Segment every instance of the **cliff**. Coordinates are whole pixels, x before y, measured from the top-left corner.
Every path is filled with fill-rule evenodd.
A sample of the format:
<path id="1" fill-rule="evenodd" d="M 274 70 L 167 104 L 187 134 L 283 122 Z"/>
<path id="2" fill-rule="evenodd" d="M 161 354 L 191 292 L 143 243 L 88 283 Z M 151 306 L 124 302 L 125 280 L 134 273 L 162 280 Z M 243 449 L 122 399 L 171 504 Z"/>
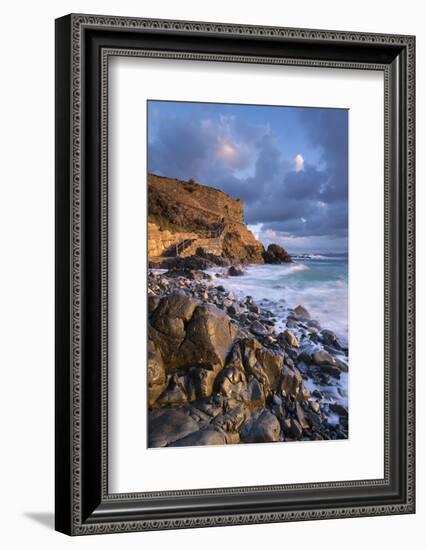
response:
<path id="1" fill-rule="evenodd" d="M 234 199 L 222 191 L 191 181 L 184 181 L 148 174 L 148 239 L 150 256 L 174 254 L 177 249 L 182 256 L 193 254 L 199 248 L 237 263 L 263 263 L 264 247 L 254 236 L 244 223 L 243 202 L 238 199 Z"/>

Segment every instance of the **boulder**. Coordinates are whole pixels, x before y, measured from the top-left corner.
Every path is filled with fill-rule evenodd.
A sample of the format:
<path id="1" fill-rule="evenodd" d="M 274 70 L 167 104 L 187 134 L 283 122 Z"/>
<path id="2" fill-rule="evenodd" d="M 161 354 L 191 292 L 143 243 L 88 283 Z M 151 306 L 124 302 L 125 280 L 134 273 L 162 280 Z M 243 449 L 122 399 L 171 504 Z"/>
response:
<path id="1" fill-rule="evenodd" d="M 348 372 L 349 369 L 348 364 L 345 360 L 344 362 L 343 360 L 336 357 L 335 359 L 335 363 L 338 368 L 339 368 L 341 372 Z"/>
<path id="2" fill-rule="evenodd" d="M 348 417 L 348 410 L 342 405 L 338 403 L 333 403 L 335 404 L 330 404 L 329 407 L 331 411 L 337 414 L 341 417 L 346 418 Z"/>
<path id="3" fill-rule="evenodd" d="M 289 254 L 284 248 L 279 245 L 275 244 L 270 244 L 267 249 L 267 250 L 263 252 L 263 258 L 265 263 L 274 264 L 290 263 L 292 260 Z"/>
<path id="4" fill-rule="evenodd" d="M 336 361 L 335 361 L 334 357 L 332 357 L 330 353 L 324 350 L 323 350 L 315 352 L 312 356 L 312 361 L 317 365 L 335 365 Z"/>
<path id="5" fill-rule="evenodd" d="M 259 321 L 255 320 L 250 326 L 250 331 L 254 334 L 258 336 L 268 336 L 270 332 L 270 329 L 266 327 L 261 323 Z"/>
<path id="6" fill-rule="evenodd" d="M 184 339 L 185 335 L 185 323 L 190 320 L 199 302 L 182 292 L 175 292 L 162 298 L 151 319 L 151 323 L 154 328 L 161 333 L 172 338 Z"/>
<path id="7" fill-rule="evenodd" d="M 321 334 L 322 339 L 323 343 L 327 345 L 332 346 L 337 349 L 341 349 L 336 336 L 334 332 L 330 330 L 327 329 L 323 329 L 320 334 Z"/>
<path id="8" fill-rule="evenodd" d="M 339 379 L 341 374 L 341 372 L 339 368 L 335 366 L 327 364 L 322 364 L 324 365 L 319 365 L 320 372 L 325 375 L 333 377 Z"/>
<path id="9" fill-rule="evenodd" d="M 183 366 L 193 365 L 198 363 L 224 366 L 226 358 L 233 344 L 237 334 L 237 328 L 225 312 L 210 304 L 206 304 L 197 307 L 191 319 L 186 326 L 186 336 L 181 346 L 175 353 L 175 361 L 178 365 Z"/>
<path id="10" fill-rule="evenodd" d="M 299 348 L 299 342 L 296 336 L 289 330 L 287 329 L 279 335 L 279 339 L 283 341 L 292 347 L 297 348 Z"/>
<path id="11" fill-rule="evenodd" d="M 281 430 L 279 421 L 272 413 L 267 410 L 265 410 L 257 416 L 245 422 L 240 433 L 241 440 L 245 443 L 256 443 L 275 442 L 281 440 Z"/>
<path id="12" fill-rule="evenodd" d="M 307 309 L 300 305 L 299 305 L 293 310 L 293 314 L 297 321 L 309 321 L 311 318 L 310 314 Z"/>
<path id="13" fill-rule="evenodd" d="M 228 269 L 228 275 L 231 276 L 240 276 L 244 275 L 244 271 L 238 267 L 232 266 Z"/>

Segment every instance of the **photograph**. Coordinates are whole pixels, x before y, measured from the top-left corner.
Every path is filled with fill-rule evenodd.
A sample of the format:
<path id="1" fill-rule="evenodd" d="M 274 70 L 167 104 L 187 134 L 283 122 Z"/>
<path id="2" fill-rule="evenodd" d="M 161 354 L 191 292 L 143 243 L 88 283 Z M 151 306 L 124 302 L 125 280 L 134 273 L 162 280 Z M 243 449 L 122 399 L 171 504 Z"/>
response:
<path id="1" fill-rule="evenodd" d="M 349 320 L 348 141 L 349 109 L 328 107 L 215 103 L 148 99 L 147 104 L 147 298 L 148 334 L 146 367 L 148 419 L 147 448 L 282 442 L 345 440 L 349 438 L 349 375 L 350 369 Z"/>

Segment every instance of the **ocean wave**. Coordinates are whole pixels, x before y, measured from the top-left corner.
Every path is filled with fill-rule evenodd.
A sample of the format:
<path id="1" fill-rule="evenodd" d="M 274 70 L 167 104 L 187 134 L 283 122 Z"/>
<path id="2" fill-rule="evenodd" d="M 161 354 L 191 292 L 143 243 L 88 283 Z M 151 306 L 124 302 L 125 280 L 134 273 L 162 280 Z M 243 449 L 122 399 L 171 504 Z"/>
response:
<path id="1" fill-rule="evenodd" d="M 295 272 L 304 271 L 310 270 L 309 266 L 305 265 L 307 264 L 300 263 L 296 263 L 287 267 L 282 273 L 285 274 L 290 274 Z"/>

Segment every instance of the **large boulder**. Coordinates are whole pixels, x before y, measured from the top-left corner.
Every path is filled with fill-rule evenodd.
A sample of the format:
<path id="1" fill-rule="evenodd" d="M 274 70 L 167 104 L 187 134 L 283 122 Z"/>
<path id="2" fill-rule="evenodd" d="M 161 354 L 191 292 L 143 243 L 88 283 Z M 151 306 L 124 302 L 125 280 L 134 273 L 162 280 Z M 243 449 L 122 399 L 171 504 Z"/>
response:
<path id="1" fill-rule="evenodd" d="M 240 276 L 244 275 L 244 271 L 240 268 L 233 266 L 231 266 L 228 270 L 228 275 L 231 276 Z"/>
<path id="2" fill-rule="evenodd" d="M 278 339 L 282 341 L 290 346 L 295 348 L 299 348 L 299 343 L 297 338 L 293 332 L 292 332 L 288 329 L 284 330 L 279 336 Z"/>
<path id="3" fill-rule="evenodd" d="M 182 339 L 185 337 L 185 323 L 190 320 L 199 302 L 190 297 L 184 293 L 175 292 L 161 299 L 160 303 L 151 317 L 151 324 L 157 331 L 171 338 Z"/>
<path id="4" fill-rule="evenodd" d="M 312 357 L 312 361 L 317 365 L 335 365 L 336 363 L 335 359 L 334 358 L 329 352 L 325 350 L 321 350 L 314 353 Z"/>
<path id="5" fill-rule="evenodd" d="M 311 318 L 310 314 L 307 309 L 300 305 L 299 305 L 293 310 L 293 314 L 295 318 L 299 321 L 309 321 Z"/>
<path id="6" fill-rule="evenodd" d="M 224 366 L 226 358 L 236 338 L 238 329 L 225 312 L 210 304 L 197 307 L 191 319 L 186 326 L 186 335 L 181 347 L 174 353 L 174 361 L 177 366 L 190 366 L 198 363 Z"/>
<path id="7" fill-rule="evenodd" d="M 267 249 L 267 250 L 263 252 L 263 258 L 265 263 L 274 264 L 290 263 L 292 260 L 289 254 L 284 248 L 279 245 L 275 244 L 270 244 Z"/>

